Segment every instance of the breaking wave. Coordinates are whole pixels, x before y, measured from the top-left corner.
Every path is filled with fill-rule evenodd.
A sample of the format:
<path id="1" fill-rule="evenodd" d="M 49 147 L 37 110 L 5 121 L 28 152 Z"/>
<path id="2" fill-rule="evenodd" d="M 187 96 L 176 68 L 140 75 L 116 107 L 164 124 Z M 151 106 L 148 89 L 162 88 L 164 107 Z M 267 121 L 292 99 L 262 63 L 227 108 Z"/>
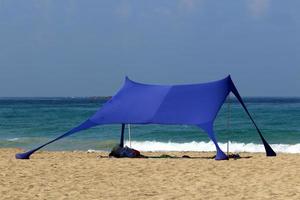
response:
<path id="1" fill-rule="evenodd" d="M 141 151 L 197 151 L 210 152 L 215 151 L 215 145 L 211 142 L 194 142 L 196 141 L 185 143 L 164 142 L 150 141 L 131 141 L 131 147 Z M 262 144 L 248 143 L 229 142 L 229 152 L 265 152 L 264 146 Z M 275 152 L 288 153 L 300 153 L 300 144 L 271 144 L 271 145 Z M 225 152 L 227 151 L 227 143 L 219 143 L 221 149 Z M 126 140 L 125 145 L 130 146 L 130 142 Z"/>
<path id="2" fill-rule="evenodd" d="M 11 142 L 15 141 L 18 141 L 20 139 L 18 138 L 10 138 L 6 140 Z"/>

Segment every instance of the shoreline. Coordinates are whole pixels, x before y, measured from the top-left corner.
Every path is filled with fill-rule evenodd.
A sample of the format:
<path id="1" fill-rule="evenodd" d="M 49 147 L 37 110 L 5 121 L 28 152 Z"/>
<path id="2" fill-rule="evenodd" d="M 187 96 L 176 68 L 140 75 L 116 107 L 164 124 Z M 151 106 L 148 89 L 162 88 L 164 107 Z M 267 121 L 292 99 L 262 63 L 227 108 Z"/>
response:
<path id="1" fill-rule="evenodd" d="M 44 155 L 49 155 L 53 154 L 54 155 L 64 154 L 77 155 L 75 154 L 86 155 L 84 154 L 98 155 L 103 157 L 107 156 L 108 158 L 108 154 L 112 151 L 88 149 L 89 150 L 49 150 L 45 149 L 47 150 L 39 150 L 33 154 L 32 154 L 30 158 L 39 158 L 43 156 Z M 152 156 L 167 155 L 165 154 L 170 155 L 175 157 L 179 157 L 185 155 L 191 155 L 189 156 L 194 157 L 203 156 L 209 156 L 213 157 L 216 153 L 215 151 L 165 151 L 158 151 L 154 150 L 156 151 L 140 151 L 141 154 L 144 155 L 151 157 Z M 253 157 L 256 155 L 260 157 L 273 158 L 271 157 L 267 157 L 265 152 L 231 152 L 230 150 L 229 155 L 236 154 L 237 154 L 243 157 L 244 156 L 249 156 Z M 23 152 L 29 151 L 21 148 L 13 148 L 1 147 L 0 149 L 0 153 L 4 151 L 20 153 L 25 153 Z M 276 152 L 277 156 L 274 157 L 283 156 L 287 156 L 291 155 L 300 157 L 300 153 L 280 152 Z M 227 152 L 223 152 L 226 154 L 227 156 Z M 13 156 L 15 155 L 14 153 Z"/>

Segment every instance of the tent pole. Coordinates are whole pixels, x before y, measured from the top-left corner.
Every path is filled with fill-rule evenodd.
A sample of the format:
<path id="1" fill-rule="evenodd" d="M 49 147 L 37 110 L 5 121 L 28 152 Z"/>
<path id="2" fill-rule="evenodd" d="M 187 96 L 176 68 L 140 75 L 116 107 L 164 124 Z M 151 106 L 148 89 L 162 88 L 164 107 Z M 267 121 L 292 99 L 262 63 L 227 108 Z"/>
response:
<path id="1" fill-rule="evenodd" d="M 231 111 L 231 105 L 230 92 L 228 95 L 228 101 L 227 105 L 228 103 L 227 110 L 228 108 L 227 115 L 227 133 L 231 134 L 230 133 L 230 127 Z M 229 156 L 229 140 L 228 138 L 227 145 L 227 156 Z"/>
<path id="2" fill-rule="evenodd" d="M 121 131 L 120 145 L 119 146 L 123 148 L 124 146 L 124 134 L 125 124 L 122 124 Z"/>
<path id="3" fill-rule="evenodd" d="M 129 138 L 128 136 L 129 141 L 129 145 L 131 149 L 131 133 L 130 124 L 128 124 L 128 134 Z"/>

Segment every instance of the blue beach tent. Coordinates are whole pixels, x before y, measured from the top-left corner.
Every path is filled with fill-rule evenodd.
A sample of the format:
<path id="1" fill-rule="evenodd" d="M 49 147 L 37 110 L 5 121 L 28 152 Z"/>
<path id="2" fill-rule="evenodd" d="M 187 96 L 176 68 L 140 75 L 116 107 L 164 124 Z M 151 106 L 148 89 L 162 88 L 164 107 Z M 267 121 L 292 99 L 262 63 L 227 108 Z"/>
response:
<path id="1" fill-rule="evenodd" d="M 125 124 L 162 124 L 171 125 L 176 124 L 195 125 L 204 130 L 215 145 L 216 149 L 216 160 L 223 160 L 228 158 L 224 152 L 220 148 L 216 139 L 213 127 L 214 121 L 220 109 L 230 92 L 234 94 L 242 106 L 254 125 L 261 139 L 266 151 L 266 156 L 276 156 L 276 154 L 264 138 L 247 109 L 243 101 L 230 76 L 221 80 L 213 82 L 199 84 L 179 85 L 153 85 L 138 83 L 133 81 L 126 77 L 123 87 L 109 100 L 96 113 L 83 123 L 60 136 L 28 152 L 16 154 L 16 159 L 29 159 L 30 155 L 36 151 L 51 143 L 80 131 L 99 125 L 110 124 L 122 124 L 121 147 L 123 144 L 123 137 Z"/>

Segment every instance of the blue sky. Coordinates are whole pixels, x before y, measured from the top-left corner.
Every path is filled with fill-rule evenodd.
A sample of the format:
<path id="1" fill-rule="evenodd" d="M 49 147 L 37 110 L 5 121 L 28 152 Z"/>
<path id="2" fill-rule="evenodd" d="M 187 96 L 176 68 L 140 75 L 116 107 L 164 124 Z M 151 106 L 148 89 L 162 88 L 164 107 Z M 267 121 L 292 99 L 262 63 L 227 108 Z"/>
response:
<path id="1" fill-rule="evenodd" d="M 90 0 L 86 1 L 78 0 L 45 0 L 41 1 L 35 0 L 18 1 L 0 0 L 0 97 L 31 96 L 89 96 L 112 95 L 123 84 L 125 74 L 132 79 L 141 82 L 161 84 L 172 84 L 205 82 L 220 79 L 230 73 L 242 96 L 300 96 L 300 0 L 283 1 L 279 0 L 230 0 L 226 1 L 210 0 L 112 0 L 108 1 Z"/>

